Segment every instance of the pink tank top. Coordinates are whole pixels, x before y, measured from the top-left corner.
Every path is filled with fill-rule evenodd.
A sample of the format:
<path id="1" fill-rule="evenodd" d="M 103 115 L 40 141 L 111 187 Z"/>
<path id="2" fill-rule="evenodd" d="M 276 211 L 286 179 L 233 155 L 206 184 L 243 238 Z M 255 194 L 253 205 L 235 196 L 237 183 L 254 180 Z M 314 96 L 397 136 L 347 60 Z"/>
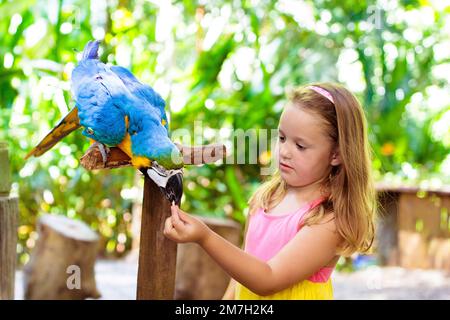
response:
<path id="1" fill-rule="evenodd" d="M 245 251 L 255 256 L 264 261 L 268 261 L 278 253 L 296 234 L 299 230 L 303 219 L 308 212 L 322 202 L 325 198 L 319 198 L 291 213 L 279 215 L 274 215 L 268 214 L 261 208 L 251 215 L 247 231 L 245 243 Z M 327 282 L 334 268 L 332 267 L 323 267 L 307 279 L 313 282 Z"/>

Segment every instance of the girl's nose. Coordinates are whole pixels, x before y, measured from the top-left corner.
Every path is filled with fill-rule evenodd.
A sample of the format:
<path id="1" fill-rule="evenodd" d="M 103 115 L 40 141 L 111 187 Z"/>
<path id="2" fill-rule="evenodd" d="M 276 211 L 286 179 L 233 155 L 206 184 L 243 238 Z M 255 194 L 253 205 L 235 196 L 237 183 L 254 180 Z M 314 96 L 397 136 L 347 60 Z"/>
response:
<path id="1" fill-rule="evenodd" d="M 281 159 L 290 159 L 291 157 L 291 153 L 288 146 L 287 145 L 286 141 L 285 143 L 279 145 L 279 154 Z"/>

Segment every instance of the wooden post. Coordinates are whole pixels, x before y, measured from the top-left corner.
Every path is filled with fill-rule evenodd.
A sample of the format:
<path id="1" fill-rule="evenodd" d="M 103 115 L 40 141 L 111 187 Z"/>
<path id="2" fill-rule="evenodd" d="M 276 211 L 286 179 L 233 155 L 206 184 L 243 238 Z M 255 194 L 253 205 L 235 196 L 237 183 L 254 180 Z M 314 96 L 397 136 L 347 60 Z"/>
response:
<path id="1" fill-rule="evenodd" d="M 0 300 L 14 299 L 14 289 L 15 275 L 16 257 L 17 235 L 18 205 L 18 199 L 15 197 L 10 197 L 10 171 L 7 144 L 3 142 L 0 142 Z"/>
<path id="2" fill-rule="evenodd" d="M 141 231 L 137 288 L 137 299 L 141 300 L 148 299 L 174 299 L 177 250 L 177 244 L 163 236 L 164 221 L 170 214 L 170 204 L 158 187 L 151 179 L 145 178 L 142 215 L 141 222 Z M 210 163 L 220 160 L 226 157 L 225 146 L 221 144 L 191 147 L 176 144 L 183 156 L 184 165 Z M 105 165 L 103 164 L 101 154 L 97 147 L 89 149 L 81 159 L 81 165 L 89 170 L 130 166 L 131 162 L 127 155 L 117 148 L 111 148 Z"/>
<path id="3" fill-rule="evenodd" d="M 157 185 L 150 179 L 146 177 L 144 184 L 144 191 L 142 212 L 138 276 L 137 283 L 137 299 L 141 300 L 156 299 L 173 299 L 174 295 L 176 262 L 177 254 L 177 244 L 164 236 L 163 232 L 165 219 L 170 215 L 170 203 L 163 197 Z"/>

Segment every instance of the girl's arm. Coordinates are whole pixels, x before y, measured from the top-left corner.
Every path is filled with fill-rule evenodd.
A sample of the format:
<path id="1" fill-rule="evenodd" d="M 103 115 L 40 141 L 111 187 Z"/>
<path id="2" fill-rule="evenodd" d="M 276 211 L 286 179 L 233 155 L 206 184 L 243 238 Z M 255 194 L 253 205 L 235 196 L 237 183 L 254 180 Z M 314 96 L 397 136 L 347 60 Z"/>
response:
<path id="1" fill-rule="evenodd" d="M 196 242 L 234 279 L 255 293 L 261 295 L 269 295 L 282 290 L 298 282 L 307 278 L 329 262 L 336 254 L 340 239 L 336 232 L 333 218 L 320 224 L 309 227 L 305 226 L 295 236 L 277 255 L 267 262 L 261 260 L 243 251 L 215 233 L 202 222 L 181 210 L 176 206 L 172 206 L 172 216 L 166 219 L 164 235 L 177 242 Z"/>

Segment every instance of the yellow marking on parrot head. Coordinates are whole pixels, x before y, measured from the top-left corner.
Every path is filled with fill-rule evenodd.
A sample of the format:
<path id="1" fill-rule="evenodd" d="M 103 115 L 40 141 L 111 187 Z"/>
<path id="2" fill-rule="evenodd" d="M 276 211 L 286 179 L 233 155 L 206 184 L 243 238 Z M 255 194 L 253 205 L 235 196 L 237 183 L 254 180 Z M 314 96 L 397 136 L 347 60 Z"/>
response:
<path id="1" fill-rule="evenodd" d="M 162 119 L 161 123 L 164 127 L 166 123 L 167 123 L 165 119 Z"/>
<path id="2" fill-rule="evenodd" d="M 124 152 L 131 158 L 131 162 L 134 167 L 139 168 L 143 168 L 150 167 L 151 165 L 151 160 L 145 157 L 139 156 L 133 156 L 132 151 L 132 143 L 130 134 L 127 132 L 124 138 L 121 143 L 116 146 L 121 149 Z M 128 116 L 125 116 L 125 121 L 126 127 L 128 130 L 129 126 L 129 120 Z"/>
<path id="3" fill-rule="evenodd" d="M 132 158 L 131 141 L 130 135 L 127 133 L 121 143 L 120 143 L 116 146 L 119 148 L 131 158 Z"/>
<path id="4" fill-rule="evenodd" d="M 127 132 L 124 138 L 121 143 L 120 143 L 116 146 L 119 148 L 131 158 L 132 158 L 131 141 L 131 139 L 129 133 Z M 128 116 L 125 116 L 125 123 L 127 130 L 129 126 L 129 121 Z"/>
<path id="5" fill-rule="evenodd" d="M 137 157 L 132 157 L 132 161 L 131 161 L 133 166 L 139 168 L 143 168 L 141 167 L 147 168 L 151 166 L 151 160 L 145 157 L 139 156 L 135 156 Z"/>

